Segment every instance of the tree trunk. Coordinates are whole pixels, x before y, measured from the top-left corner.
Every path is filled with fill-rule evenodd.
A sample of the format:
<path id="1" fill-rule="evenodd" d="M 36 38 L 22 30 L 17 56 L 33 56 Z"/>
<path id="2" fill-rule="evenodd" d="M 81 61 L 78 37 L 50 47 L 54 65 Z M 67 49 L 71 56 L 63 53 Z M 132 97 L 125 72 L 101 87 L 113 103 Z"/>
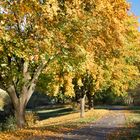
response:
<path id="1" fill-rule="evenodd" d="M 18 97 L 16 83 L 14 83 L 14 80 L 7 90 L 8 93 L 14 106 L 15 112 L 15 116 L 17 120 L 15 121 L 17 121 L 17 125 L 19 128 L 23 128 L 25 125 L 25 109 L 27 104 L 33 93 L 35 89 L 36 84 L 39 76 L 42 70 L 46 65 L 47 64 L 49 63 L 50 59 L 48 61 L 44 60 L 43 61 L 37 68 L 31 80 L 30 78 L 32 77 L 28 76 L 30 75 L 28 69 L 29 62 L 27 62 L 25 61 L 23 65 L 23 79 L 24 83 L 22 88 L 21 89 L 21 93 Z M 30 80 L 30 82 L 28 81 Z"/>
<path id="2" fill-rule="evenodd" d="M 88 101 L 88 109 L 90 110 L 92 107 L 92 98 L 90 93 L 88 91 L 87 95 Z"/>
<path id="3" fill-rule="evenodd" d="M 81 97 L 80 104 L 80 118 L 83 118 L 84 117 L 85 109 L 85 99 L 86 95 L 84 95 L 82 99 Z"/>
<path id="4" fill-rule="evenodd" d="M 19 128 L 23 128 L 25 125 L 25 108 L 20 102 L 19 106 L 15 109 L 15 115 L 17 123 L 17 127 Z"/>
<path id="5" fill-rule="evenodd" d="M 94 105 L 93 104 L 94 101 L 92 100 L 94 100 L 93 97 L 94 99 L 93 95 L 90 94 L 90 92 L 87 92 L 86 97 L 87 95 L 88 103 L 88 109 L 91 110 L 92 109 Z"/>
<path id="6" fill-rule="evenodd" d="M 92 97 L 92 107 L 94 110 L 94 94 Z"/>

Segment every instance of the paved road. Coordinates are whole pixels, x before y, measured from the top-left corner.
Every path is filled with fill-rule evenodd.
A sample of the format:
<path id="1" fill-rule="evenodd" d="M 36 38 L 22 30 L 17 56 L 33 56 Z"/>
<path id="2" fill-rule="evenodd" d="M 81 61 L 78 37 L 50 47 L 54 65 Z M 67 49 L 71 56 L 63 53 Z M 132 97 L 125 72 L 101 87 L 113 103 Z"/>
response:
<path id="1" fill-rule="evenodd" d="M 119 111 L 115 110 L 111 112 L 114 112 L 107 115 L 107 116 L 101 119 L 95 123 L 91 123 L 87 126 L 83 128 L 76 130 L 73 131 L 69 133 L 64 135 L 62 139 L 61 137 L 61 140 L 107 140 L 107 135 L 113 131 L 121 128 L 125 125 L 125 117 L 123 111 Z"/>

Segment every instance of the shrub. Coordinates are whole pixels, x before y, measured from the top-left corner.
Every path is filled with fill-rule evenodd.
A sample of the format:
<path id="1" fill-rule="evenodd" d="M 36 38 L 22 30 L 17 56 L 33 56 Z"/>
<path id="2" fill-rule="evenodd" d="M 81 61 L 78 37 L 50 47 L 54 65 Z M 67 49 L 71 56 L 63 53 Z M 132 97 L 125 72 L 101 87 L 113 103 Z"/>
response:
<path id="1" fill-rule="evenodd" d="M 75 102 L 71 102 L 70 104 L 73 110 L 77 111 L 80 110 L 80 103 Z"/>
<path id="2" fill-rule="evenodd" d="M 37 121 L 39 119 L 36 113 L 34 112 L 26 112 L 25 117 L 26 122 L 27 126 L 28 127 L 33 126 Z"/>
<path id="3" fill-rule="evenodd" d="M 10 117 L 6 118 L 6 120 L 4 124 L 3 125 L 3 130 L 9 130 L 7 131 L 16 130 L 17 129 L 16 120 L 17 119 L 13 116 L 8 116 Z"/>
<path id="4" fill-rule="evenodd" d="M 0 131 L 4 130 L 3 129 L 3 125 L 4 124 L 0 123 Z"/>

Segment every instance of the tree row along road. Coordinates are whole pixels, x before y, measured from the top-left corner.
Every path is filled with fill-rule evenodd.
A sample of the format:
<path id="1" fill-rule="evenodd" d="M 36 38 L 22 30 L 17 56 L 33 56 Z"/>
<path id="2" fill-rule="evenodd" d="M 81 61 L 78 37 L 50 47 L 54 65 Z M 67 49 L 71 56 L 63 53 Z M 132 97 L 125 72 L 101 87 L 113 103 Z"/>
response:
<path id="1" fill-rule="evenodd" d="M 140 33 L 138 29 L 138 22 L 134 15 L 130 13 L 130 4 L 125 0 L 77 0 L 0 0 L 0 88 L 7 92 L 11 99 L 13 106 L 17 125 L 20 129 L 25 127 L 25 109 L 30 99 L 35 91 L 46 93 L 51 96 L 60 97 L 64 95 L 69 98 L 74 97 L 76 101 L 83 97 L 87 94 L 90 102 L 91 97 L 100 91 L 103 91 L 111 95 L 113 92 L 116 96 L 125 95 L 124 93 L 135 86 L 140 83 L 139 72 L 140 56 L 139 58 L 140 50 L 139 44 L 140 37 Z"/>

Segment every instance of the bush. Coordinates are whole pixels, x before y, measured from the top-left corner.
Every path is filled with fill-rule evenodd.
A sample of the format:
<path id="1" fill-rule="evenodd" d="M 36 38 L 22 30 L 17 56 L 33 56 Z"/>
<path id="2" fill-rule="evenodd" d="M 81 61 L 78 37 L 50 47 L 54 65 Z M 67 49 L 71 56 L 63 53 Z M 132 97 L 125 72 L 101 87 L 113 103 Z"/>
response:
<path id="1" fill-rule="evenodd" d="M 80 110 L 80 103 L 75 102 L 71 102 L 70 104 L 73 110 L 77 111 Z"/>
<path id="2" fill-rule="evenodd" d="M 13 116 L 8 116 L 10 117 L 6 118 L 6 120 L 4 124 L 3 125 L 3 130 L 9 130 L 7 131 L 16 130 L 17 129 L 16 120 L 17 119 Z"/>
<path id="3" fill-rule="evenodd" d="M 33 126 L 38 120 L 39 119 L 36 113 L 34 112 L 26 112 L 25 117 L 27 127 Z"/>
<path id="4" fill-rule="evenodd" d="M 4 130 L 3 129 L 3 125 L 4 124 L 0 123 L 0 131 Z"/>

